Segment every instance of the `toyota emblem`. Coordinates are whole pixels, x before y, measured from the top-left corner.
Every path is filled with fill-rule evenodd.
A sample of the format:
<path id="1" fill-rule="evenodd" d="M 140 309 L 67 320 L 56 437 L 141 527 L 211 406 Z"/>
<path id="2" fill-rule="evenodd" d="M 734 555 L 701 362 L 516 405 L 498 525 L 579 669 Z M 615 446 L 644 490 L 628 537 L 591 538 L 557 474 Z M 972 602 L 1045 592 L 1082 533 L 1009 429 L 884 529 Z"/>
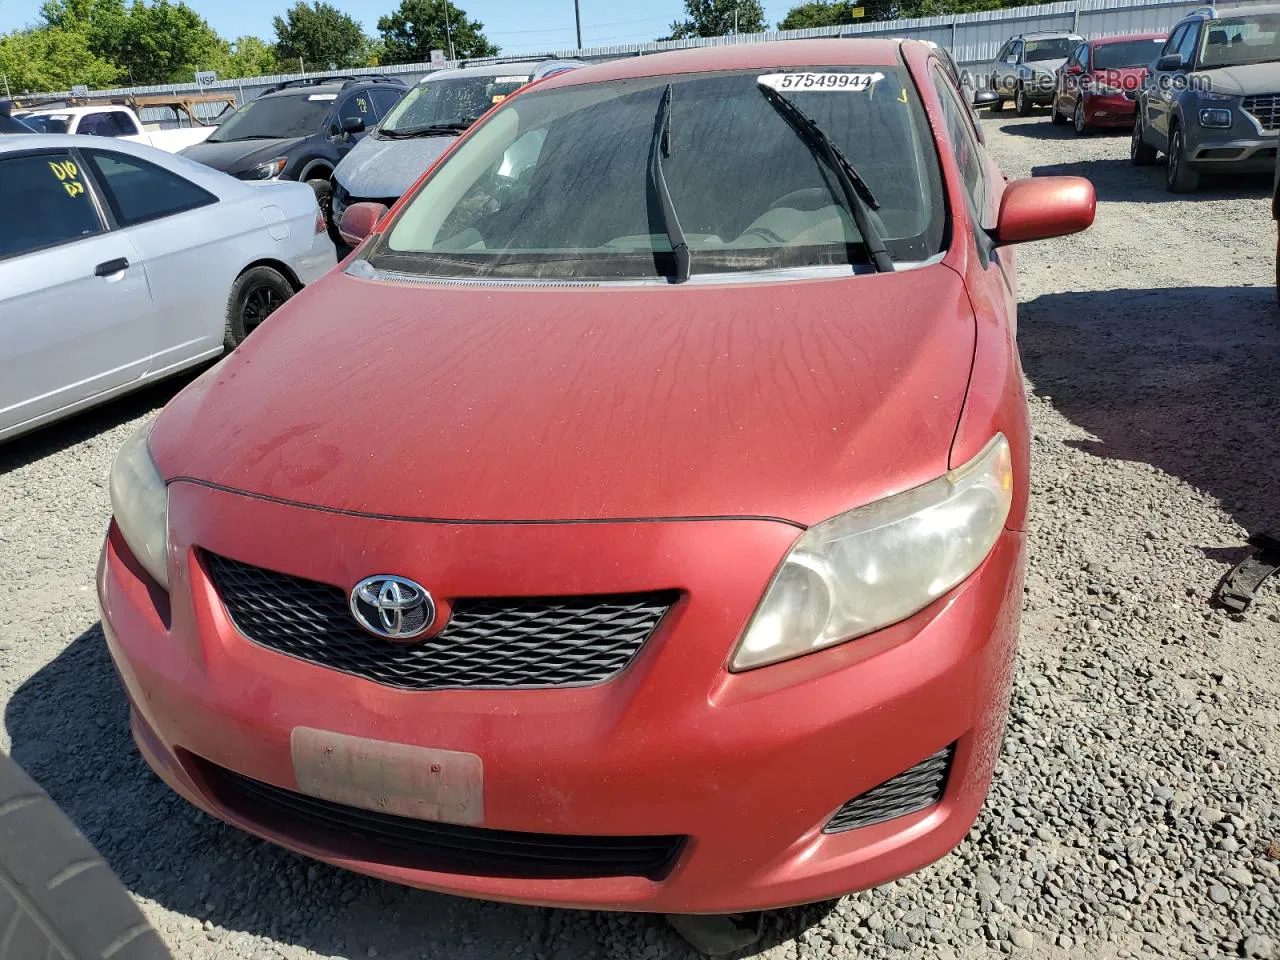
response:
<path id="1" fill-rule="evenodd" d="M 420 636 L 430 628 L 436 617 L 436 607 L 429 593 L 414 581 L 396 576 L 380 575 L 365 578 L 355 585 L 350 596 L 350 610 L 357 622 L 370 633 L 392 640 L 406 640 Z"/>

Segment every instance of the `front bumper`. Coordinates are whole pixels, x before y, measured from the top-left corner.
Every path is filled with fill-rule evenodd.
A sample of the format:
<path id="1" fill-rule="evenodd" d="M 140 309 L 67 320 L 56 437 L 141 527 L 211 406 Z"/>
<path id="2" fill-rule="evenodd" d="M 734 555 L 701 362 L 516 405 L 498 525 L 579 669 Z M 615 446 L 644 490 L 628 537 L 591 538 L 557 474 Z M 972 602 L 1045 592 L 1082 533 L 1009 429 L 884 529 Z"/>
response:
<path id="1" fill-rule="evenodd" d="M 1211 171 L 1217 168 L 1228 168 L 1244 172 L 1274 172 L 1277 160 L 1277 137 L 1258 137 L 1213 139 L 1213 134 L 1206 130 L 1201 132 L 1201 138 L 1191 144 L 1191 162 L 1200 168 Z"/>
<path id="2" fill-rule="evenodd" d="M 1136 112 L 1136 103 L 1121 94 L 1092 95 L 1084 97 L 1084 113 L 1086 125 L 1096 127 L 1129 127 L 1134 123 Z"/>
<path id="3" fill-rule="evenodd" d="M 737 520 L 547 525 L 406 523 L 290 507 L 181 482 L 170 485 L 171 594 L 165 594 L 141 572 L 113 525 L 97 573 L 104 632 L 131 702 L 135 739 L 150 765 L 180 794 L 211 814 L 298 852 L 367 874 L 422 888 L 489 899 L 569 907 L 692 913 L 740 912 L 822 900 L 886 882 L 942 857 L 964 837 L 983 802 L 999 749 L 1014 662 L 1022 593 L 1023 535 L 1007 530 L 976 574 L 929 608 L 892 628 L 819 653 L 741 674 L 725 671 L 727 656 L 774 569 L 798 532 L 780 522 Z M 249 641 L 233 628 L 195 553 L 196 547 L 338 585 L 389 569 L 427 584 L 441 596 L 580 594 L 677 588 L 683 596 L 625 673 L 605 684 L 579 688 L 406 692 L 295 660 Z M 296 727 L 477 755 L 483 762 L 483 828 L 551 834 L 687 836 L 675 865 L 661 877 L 567 878 L 481 875 L 411 867 L 232 808 L 202 774 L 205 761 L 273 786 L 298 791 L 290 739 Z M 844 833 L 824 834 L 822 828 L 841 805 L 951 744 L 956 750 L 941 803 L 917 813 Z"/>

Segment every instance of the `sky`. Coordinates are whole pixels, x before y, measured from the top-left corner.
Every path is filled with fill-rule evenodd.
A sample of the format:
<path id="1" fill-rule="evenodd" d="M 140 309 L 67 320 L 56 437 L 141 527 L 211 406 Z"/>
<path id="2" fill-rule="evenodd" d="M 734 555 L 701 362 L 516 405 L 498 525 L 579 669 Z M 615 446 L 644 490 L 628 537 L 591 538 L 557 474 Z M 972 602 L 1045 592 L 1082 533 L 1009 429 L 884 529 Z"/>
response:
<path id="1" fill-rule="evenodd" d="M 469 16 L 484 23 L 484 33 L 508 55 L 575 47 L 573 0 L 454 0 Z M 683 0 L 650 0 L 641 4 L 616 0 L 580 0 L 584 47 L 645 42 L 666 35 L 672 22 L 683 16 Z M 185 0 L 228 40 L 248 33 L 273 40 L 272 18 L 293 4 L 291 0 Z M 368 33 L 375 34 L 377 18 L 399 5 L 399 0 L 331 0 L 334 4 L 361 22 Z M 0 0 L 0 33 L 37 22 L 41 0 Z M 775 26 L 793 3 L 784 0 L 766 0 L 764 6 L 769 27 Z"/>

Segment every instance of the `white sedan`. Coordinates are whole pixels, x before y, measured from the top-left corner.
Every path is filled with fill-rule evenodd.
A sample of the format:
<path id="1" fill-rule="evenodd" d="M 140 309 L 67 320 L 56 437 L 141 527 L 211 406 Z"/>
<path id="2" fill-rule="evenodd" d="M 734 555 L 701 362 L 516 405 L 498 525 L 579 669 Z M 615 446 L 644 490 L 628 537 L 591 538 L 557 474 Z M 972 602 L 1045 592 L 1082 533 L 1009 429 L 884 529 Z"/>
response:
<path id="1" fill-rule="evenodd" d="M 336 264 L 335 250 L 311 188 L 298 182 L 246 183 L 192 161 L 147 146 L 105 138 L 64 135 L 15 135 L 0 139 L 0 397 L 0 441 L 213 358 L 237 345 L 282 302 Z"/>

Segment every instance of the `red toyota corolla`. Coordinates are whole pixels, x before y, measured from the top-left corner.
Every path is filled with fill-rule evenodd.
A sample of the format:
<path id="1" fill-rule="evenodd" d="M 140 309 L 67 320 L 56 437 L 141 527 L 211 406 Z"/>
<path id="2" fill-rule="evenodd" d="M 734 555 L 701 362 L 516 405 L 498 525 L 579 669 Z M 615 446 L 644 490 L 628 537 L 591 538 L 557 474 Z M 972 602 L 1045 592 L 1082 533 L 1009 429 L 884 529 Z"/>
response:
<path id="1" fill-rule="evenodd" d="M 1136 94 L 1151 65 L 1159 56 L 1166 39 L 1166 34 L 1149 33 L 1099 38 L 1079 44 L 1057 74 L 1055 96 L 1051 108 L 1052 121 L 1059 126 L 1072 122 L 1076 134 L 1082 135 L 1099 128 L 1132 126 L 1136 113 Z"/>
<path id="2" fill-rule="evenodd" d="M 828 898 L 885 882 L 941 857 L 966 834 L 984 799 L 1002 736 L 1019 625 L 1028 480 L 1028 421 L 1016 344 L 1011 243 L 1083 230 L 1094 218 L 1094 190 L 1083 179 L 1044 178 L 1005 185 L 936 53 L 920 42 L 819 40 L 690 50 L 596 65 L 539 83 L 497 106 L 373 229 L 346 264 L 295 297 L 228 359 L 196 380 L 120 452 L 111 482 L 114 512 L 98 575 L 105 634 L 132 703 L 134 737 L 154 770 L 195 805 L 241 828 L 330 863 L 423 888 L 525 903 L 686 914 L 737 914 Z M 358 205 L 344 218 L 349 234 L 373 221 Z"/>

